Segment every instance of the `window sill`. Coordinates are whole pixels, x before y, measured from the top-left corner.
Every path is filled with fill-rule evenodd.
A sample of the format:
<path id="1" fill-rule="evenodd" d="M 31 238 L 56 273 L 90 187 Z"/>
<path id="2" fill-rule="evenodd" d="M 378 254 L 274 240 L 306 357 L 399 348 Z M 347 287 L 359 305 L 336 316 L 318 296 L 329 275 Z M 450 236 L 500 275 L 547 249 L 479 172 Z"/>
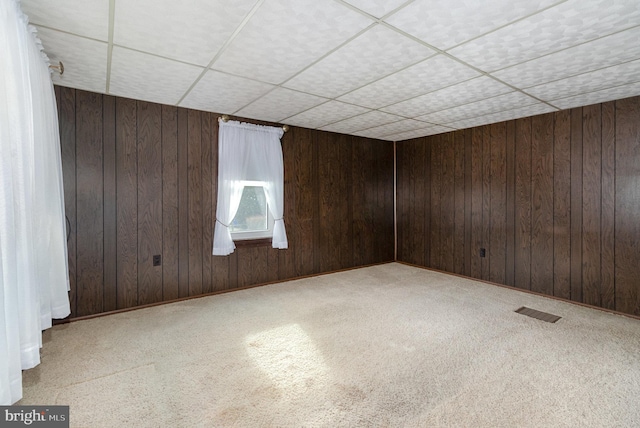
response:
<path id="1" fill-rule="evenodd" d="M 237 248 L 244 248 L 259 247 L 270 246 L 272 242 L 272 238 L 262 238 L 258 239 L 235 240 L 234 239 L 234 243 Z"/>

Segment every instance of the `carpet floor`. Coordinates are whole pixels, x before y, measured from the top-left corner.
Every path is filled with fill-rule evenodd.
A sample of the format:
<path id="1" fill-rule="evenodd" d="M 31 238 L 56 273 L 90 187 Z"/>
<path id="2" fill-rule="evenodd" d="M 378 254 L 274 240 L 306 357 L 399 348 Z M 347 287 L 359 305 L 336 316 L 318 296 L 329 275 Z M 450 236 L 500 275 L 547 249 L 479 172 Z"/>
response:
<path id="1" fill-rule="evenodd" d="M 640 321 L 633 319 L 496 286 L 395 263 L 391 263 L 222 294 L 61 325 L 45 331 L 41 365 L 23 373 L 24 397 L 18 404 L 70 405 L 71 426 L 86 427 L 379 427 L 640 427 Z M 563 317 L 554 324 L 513 312 L 524 306 Z"/>

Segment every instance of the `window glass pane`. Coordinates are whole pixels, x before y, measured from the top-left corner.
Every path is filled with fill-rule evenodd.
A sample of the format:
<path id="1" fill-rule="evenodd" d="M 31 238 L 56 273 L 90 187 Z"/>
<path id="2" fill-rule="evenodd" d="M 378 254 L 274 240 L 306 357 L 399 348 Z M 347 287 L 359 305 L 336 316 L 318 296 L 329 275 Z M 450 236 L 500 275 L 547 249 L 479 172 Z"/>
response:
<path id="1" fill-rule="evenodd" d="M 266 197 L 262 186 L 245 186 L 242 195 L 238 211 L 230 226 L 231 233 L 237 232 L 262 231 L 268 230 L 268 217 Z"/>

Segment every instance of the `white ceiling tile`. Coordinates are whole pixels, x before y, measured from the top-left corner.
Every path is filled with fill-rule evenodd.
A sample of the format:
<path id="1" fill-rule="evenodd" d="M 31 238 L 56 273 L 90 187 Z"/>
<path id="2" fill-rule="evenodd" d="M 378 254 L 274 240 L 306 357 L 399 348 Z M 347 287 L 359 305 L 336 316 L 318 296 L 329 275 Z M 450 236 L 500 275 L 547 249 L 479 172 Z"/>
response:
<path id="1" fill-rule="evenodd" d="M 267 121 L 278 122 L 327 101 L 323 98 L 282 88 L 276 88 L 275 90 L 238 111 L 236 115 L 243 117 L 258 119 Z"/>
<path id="2" fill-rule="evenodd" d="M 407 0 L 344 0 L 346 2 L 371 15 L 377 18 L 381 18 L 390 12 L 391 12 L 401 6 L 402 4 L 407 3 Z"/>
<path id="3" fill-rule="evenodd" d="M 367 137 L 378 138 L 389 135 L 393 135 L 401 133 L 425 128 L 433 125 L 413 119 L 406 119 L 395 122 L 370 128 L 356 132 L 356 135 L 367 136 Z"/>
<path id="4" fill-rule="evenodd" d="M 398 142 L 412 139 L 422 137 L 444 133 L 454 131 L 454 129 L 448 127 L 442 126 L 436 125 L 438 126 L 433 126 L 423 129 L 412 131 L 403 132 L 398 134 L 389 135 L 384 138 L 394 141 L 398 141 Z"/>
<path id="5" fill-rule="evenodd" d="M 287 123 L 291 125 L 299 126 L 313 129 L 367 112 L 367 108 L 332 100 L 291 117 L 287 119 Z"/>
<path id="6" fill-rule="evenodd" d="M 113 47 L 109 93 L 116 95 L 164 104 L 175 105 L 202 72 L 203 68 L 182 63 L 119 47 Z"/>
<path id="7" fill-rule="evenodd" d="M 634 61 L 579 75 L 526 89 L 526 92 L 543 100 L 549 101 L 559 98 L 565 98 L 587 92 L 594 92 L 599 90 L 631 83 L 640 82 L 640 60 Z"/>
<path id="8" fill-rule="evenodd" d="M 561 109 L 566 109 L 610 101 L 640 95 L 640 82 L 634 83 L 606 89 L 598 91 L 552 101 L 552 104 Z"/>
<path id="9" fill-rule="evenodd" d="M 65 68 L 64 74 L 52 73 L 53 84 L 101 93 L 106 92 L 107 64 L 107 43 L 84 38 L 37 26 L 38 35 L 42 42 L 45 51 L 53 65 L 62 60 Z"/>
<path id="10" fill-rule="evenodd" d="M 492 73 L 495 77 L 520 88 L 525 88 L 568 77 L 578 74 L 640 58 L 640 26 L 589 42 L 532 60 Z"/>
<path id="11" fill-rule="evenodd" d="M 319 129 L 328 131 L 348 134 L 376 126 L 402 120 L 403 118 L 390 114 L 378 111 L 373 111 L 325 126 Z"/>
<path id="12" fill-rule="evenodd" d="M 459 121 L 448 123 L 445 125 L 453 128 L 462 129 L 485 125 L 530 116 L 556 111 L 556 109 L 544 103 L 539 103 L 531 105 L 490 114 L 467 119 L 464 119 Z"/>
<path id="13" fill-rule="evenodd" d="M 367 26 L 371 24 L 371 20 L 345 6 L 330 0 L 266 0 L 211 68 L 271 83 L 279 84 L 358 33 Z"/>
<path id="14" fill-rule="evenodd" d="M 491 71 L 500 69 L 591 40 L 637 25 L 640 21 L 640 2 L 635 0 L 570 0 L 566 2 L 467 43 L 451 50 L 451 54 L 485 71 Z"/>
<path id="15" fill-rule="evenodd" d="M 513 89 L 495 80 L 485 76 L 483 76 L 451 86 L 396 104 L 382 108 L 383 111 L 412 118 L 445 109 L 491 97 L 511 92 Z"/>
<path id="16" fill-rule="evenodd" d="M 21 10 L 29 17 L 30 23 L 44 26 L 74 34 L 108 42 L 109 10 L 109 2 L 102 0 L 86 0 L 82 1 L 72 0 L 21 0 Z"/>
<path id="17" fill-rule="evenodd" d="M 479 72 L 443 55 L 438 55 L 410 67 L 351 92 L 338 99 L 375 109 L 405 100 L 420 94 L 426 93 L 479 76 Z"/>
<path id="18" fill-rule="evenodd" d="M 208 71 L 184 99 L 180 104 L 184 107 L 216 112 L 224 114 L 231 114 L 273 89 L 273 85 L 268 84 L 226 74 L 211 70 Z"/>
<path id="19" fill-rule="evenodd" d="M 331 98 L 336 97 L 372 81 L 433 55 L 434 51 L 381 25 L 377 25 L 293 78 L 284 85 L 287 87 L 300 90 Z"/>
<path id="20" fill-rule="evenodd" d="M 538 11 L 559 2 L 559 0 L 417 0 L 388 18 L 386 22 L 438 48 L 445 50 L 518 19 Z"/>
<path id="21" fill-rule="evenodd" d="M 520 92 L 512 92 L 505 94 L 462 105 L 417 117 L 416 119 L 434 123 L 448 123 L 465 119 L 529 105 L 539 103 L 539 101 Z"/>
<path id="22" fill-rule="evenodd" d="M 114 30 L 113 40 L 115 44 L 206 67 L 248 13 L 257 0 L 239 0 L 231 2 L 223 0 L 191 0 L 187 2 L 178 2 L 174 0 L 137 0 L 133 1 L 117 1 L 115 5 Z"/>

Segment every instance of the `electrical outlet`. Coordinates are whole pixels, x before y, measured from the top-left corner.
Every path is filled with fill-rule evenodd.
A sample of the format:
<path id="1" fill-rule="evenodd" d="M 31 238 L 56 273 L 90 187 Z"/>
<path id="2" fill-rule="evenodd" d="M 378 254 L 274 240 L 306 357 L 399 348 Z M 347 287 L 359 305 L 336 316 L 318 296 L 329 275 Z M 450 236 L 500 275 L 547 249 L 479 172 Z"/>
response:
<path id="1" fill-rule="evenodd" d="M 161 264 L 161 255 L 154 255 L 153 258 L 153 266 L 160 266 Z"/>
<path id="2" fill-rule="evenodd" d="M 486 257 L 486 249 L 484 248 L 480 248 L 480 257 L 482 258 Z"/>

